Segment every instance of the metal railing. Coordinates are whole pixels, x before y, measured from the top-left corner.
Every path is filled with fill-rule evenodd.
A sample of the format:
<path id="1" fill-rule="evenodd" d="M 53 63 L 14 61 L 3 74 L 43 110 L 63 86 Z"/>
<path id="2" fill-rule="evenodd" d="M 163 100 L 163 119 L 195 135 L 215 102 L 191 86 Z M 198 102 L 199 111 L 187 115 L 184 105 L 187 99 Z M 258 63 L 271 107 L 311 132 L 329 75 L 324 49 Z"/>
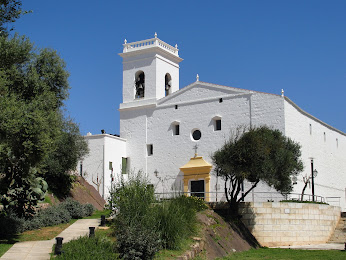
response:
<path id="1" fill-rule="evenodd" d="M 192 196 L 200 197 L 209 202 L 223 202 L 227 201 L 226 197 L 224 192 L 192 192 L 174 191 L 172 192 L 167 192 L 155 193 L 157 200 L 163 200 L 170 199 L 181 195 Z M 292 200 L 301 201 L 301 194 L 296 193 L 292 193 L 283 195 L 277 192 L 250 192 L 244 199 L 245 202 L 278 202 L 284 200 Z M 327 203 L 332 205 L 339 206 L 340 204 L 340 197 L 325 197 L 320 196 L 316 195 L 314 197 L 314 201 L 317 202 Z M 312 198 L 313 196 L 308 194 L 304 194 L 303 198 L 305 202 L 306 201 L 313 201 Z"/>

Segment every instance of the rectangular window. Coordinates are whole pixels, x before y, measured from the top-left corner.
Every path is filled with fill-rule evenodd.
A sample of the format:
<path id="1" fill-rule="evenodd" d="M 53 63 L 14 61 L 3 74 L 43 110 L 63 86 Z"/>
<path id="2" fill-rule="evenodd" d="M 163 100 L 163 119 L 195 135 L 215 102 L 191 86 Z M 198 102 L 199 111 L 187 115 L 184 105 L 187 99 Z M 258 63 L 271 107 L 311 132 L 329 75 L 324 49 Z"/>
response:
<path id="1" fill-rule="evenodd" d="M 221 129 L 221 119 L 217 119 L 219 120 L 215 120 L 215 129 L 216 131 L 220 131 Z"/>
<path id="2" fill-rule="evenodd" d="M 109 170 L 113 170 L 112 162 L 110 160 L 109 163 Z"/>
<path id="3" fill-rule="evenodd" d="M 147 147 L 147 152 L 148 156 L 152 156 L 153 154 L 153 145 L 152 144 L 148 144 Z"/>
<path id="4" fill-rule="evenodd" d="M 180 135 L 180 126 L 181 125 L 178 124 L 174 125 L 174 135 Z"/>
<path id="5" fill-rule="evenodd" d="M 122 174 L 127 174 L 127 159 L 129 158 L 125 157 L 122 157 Z"/>
<path id="6" fill-rule="evenodd" d="M 311 124 L 309 125 L 310 131 L 310 135 L 312 135 L 312 125 Z"/>
<path id="7" fill-rule="evenodd" d="M 83 176 L 83 163 L 81 160 L 80 165 L 80 176 Z"/>

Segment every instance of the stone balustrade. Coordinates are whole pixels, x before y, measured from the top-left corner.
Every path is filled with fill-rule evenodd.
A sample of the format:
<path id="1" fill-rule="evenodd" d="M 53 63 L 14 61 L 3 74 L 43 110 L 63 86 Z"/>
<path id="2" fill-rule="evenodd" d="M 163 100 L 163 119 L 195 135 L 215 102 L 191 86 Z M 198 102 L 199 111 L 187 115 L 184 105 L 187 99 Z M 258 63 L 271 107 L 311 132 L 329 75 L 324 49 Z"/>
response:
<path id="1" fill-rule="evenodd" d="M 129 43 L 125 40 L 125 43 L 123 44 L 124 48 L 123 49 L 123 53 L 129 52 L 137 50 L 151 47 L 156 46 L 160 47 L 167 50 L 177 56 L 178 56 L 178 50 L 177 46 L 175 47 L 172 46 L 157 38 L 151 38 L 153 39 L 149 39 L 135 42 Z"/>

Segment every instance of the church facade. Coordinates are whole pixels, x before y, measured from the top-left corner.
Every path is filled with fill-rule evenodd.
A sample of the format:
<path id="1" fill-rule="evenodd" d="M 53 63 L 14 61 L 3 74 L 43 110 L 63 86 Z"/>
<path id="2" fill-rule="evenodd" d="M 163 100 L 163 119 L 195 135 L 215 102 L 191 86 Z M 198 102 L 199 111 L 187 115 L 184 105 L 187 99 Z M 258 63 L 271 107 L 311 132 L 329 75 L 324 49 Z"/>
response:
<path id="1" fill-rule="evenodd" d="M 152 39 L 131 43 L 124 42 L 123 52 L 119 54 L 123 59 L 123 101 L 120 105 L 120 136 L 110 136 L 106 134 L 86 136 L 93 154 L 94 146 L 103 145 L 103 162 L 102 167 L 103 181 L 101 194 L 107 196 L 111 186 L 119 176 L 127 172 L 140 170 L 147 174 L 157 193 L 161 196 L 183 192 L 203 197 L 206 201 L 218 201 L 226 199 L 223 193 L 224 182 L 214 174 L 211 155 L 223 145 L 240 126 L 252 127 L 264 125 L 278 129 L 287 136 L 301 144 L 304 170 L 297 178 L 292 197 L 301 192 L 304 184 L 303 177 L 310 177 L 312 170 L 316 169 L 318 173 L 314 178 L 315 195 L 322 196 L 315 198 L 341 207 L 344 212 L 346 207 L 346 134 L 330 126 L 301 109 L 282 93 L 278 95 L 230 87 L 199 81 L 198 74 L 195 82 L 180 89 L 179 84 L 179 64 L 182 60 L 179 56 L 177 46 L 174 47 L 162 41 L 156 36 Z M 245 200 L 264 201 L 278 200 L 283 197 L 265 185 L 261 183 Z M 96 165 L 90 162 L 94 157 L 90 155 L 83 160 L 83 167 L 80 171 L 90 181 L 96 171 L 85 165 Z M 311 194 L 311 189 L 307 188 L 306 194 Z M 245 191 L 249 184 L 245 183 Z M 111 138 L 112 142 L 106 141 Z"/>

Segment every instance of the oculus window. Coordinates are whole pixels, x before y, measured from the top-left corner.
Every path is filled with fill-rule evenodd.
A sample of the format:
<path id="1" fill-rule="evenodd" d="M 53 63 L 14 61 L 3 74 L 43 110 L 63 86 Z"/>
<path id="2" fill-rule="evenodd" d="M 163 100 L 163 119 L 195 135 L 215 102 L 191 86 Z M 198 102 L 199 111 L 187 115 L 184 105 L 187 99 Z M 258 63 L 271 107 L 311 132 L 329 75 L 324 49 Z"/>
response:
<path id="1" fill-rule="evenodd" d="M 192 131 L 192 139 L 196 141 L 200 140 L 201 138 L 201 131 L 197 129 L 196 129 Z"/>

